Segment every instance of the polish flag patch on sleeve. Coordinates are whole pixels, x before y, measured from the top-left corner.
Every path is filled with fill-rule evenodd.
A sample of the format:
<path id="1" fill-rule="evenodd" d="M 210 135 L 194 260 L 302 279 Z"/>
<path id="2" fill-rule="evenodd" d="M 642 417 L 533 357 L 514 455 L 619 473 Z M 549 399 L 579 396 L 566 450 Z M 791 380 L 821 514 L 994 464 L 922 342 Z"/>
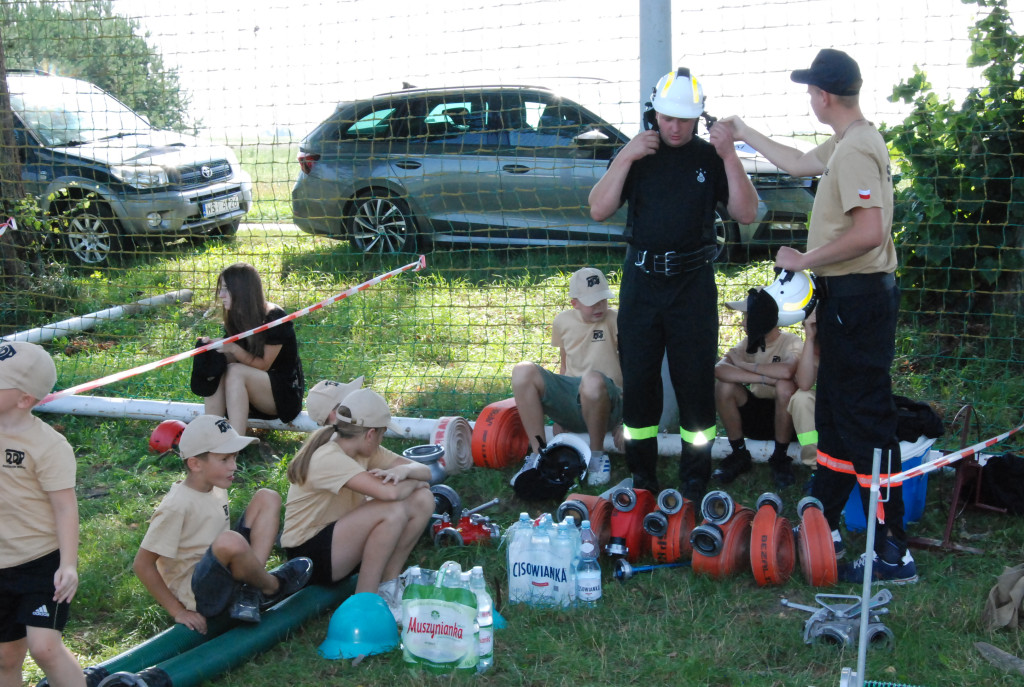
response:
<path id="1" fill-rule="evenodd" d="M 870 189 L 859 189 L 858 192 L 859 198 L 866 200 L 871 198 L 871 193 Z"/>

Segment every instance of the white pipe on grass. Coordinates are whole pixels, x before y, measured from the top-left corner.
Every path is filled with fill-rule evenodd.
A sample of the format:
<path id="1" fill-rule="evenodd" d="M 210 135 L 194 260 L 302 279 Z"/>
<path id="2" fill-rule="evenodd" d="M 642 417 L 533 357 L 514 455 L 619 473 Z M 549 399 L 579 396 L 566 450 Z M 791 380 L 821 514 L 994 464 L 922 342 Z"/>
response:
<path id="1" fill-rule="evenodd" d="M 192 300 L 192 291 L 186 289 L 166 293 L 162 295 L 141 300 L 134 303 L 110 308 L 59 322 L 5 336 L 0 339 L 9 342 L 18 341 L 34 343 L 42 343 L 77 332 L 91 329 L 104 321 L 117 320 L 128 314 L 135 314 L 154 307 Z"/>
<path id="2" fill-rule="evenodd" d="M 42 412 L 86 416 L 162 421 L 170 419 L 176 419 L 187 422 L 204 413 L 203 403 L 196 403 L 74 395 L 61 397 L 35 407 Z M 404 430 L 401 434 L 388 430 L 389 437 L 430 441 L 439 420 L 427 418 L 406 418 L 396 417 L 391 420 Z M 248 423 L 251 427 L 278 430 L 306 432 L 315 431 L 319 426 L 303 411 L 290 423 L 273 420 L 249 419 Z M 663 433 L 658 435 L 659 455 L 678 456 L 682 453 L 680 435 Z M 762 462 L 770 458 L 775 442 L 746 439 L 746 445 L 755 461 Z M 731 450 L 726 438 L 720 437 L 713 442 L 712 453 L 713 458 L 724 458 Z M 799 457 L 799 447 L 794 441 L 790 447 L 790 456 L 795 459 Z M 605 447 L 610 453 L 615 451 L 610 433 L 605 440 Z M 578 434 L 583 441 L 590 441 L 586 435 Z M 547 430 L 548 439 L 552 439 L 550 426 Z"/>

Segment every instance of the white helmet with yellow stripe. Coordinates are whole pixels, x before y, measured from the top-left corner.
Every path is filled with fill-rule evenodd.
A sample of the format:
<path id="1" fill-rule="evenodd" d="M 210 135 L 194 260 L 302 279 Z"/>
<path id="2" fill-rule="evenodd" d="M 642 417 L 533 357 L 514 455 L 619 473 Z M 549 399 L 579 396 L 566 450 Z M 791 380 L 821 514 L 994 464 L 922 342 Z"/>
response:
<path id="1" fill-rule="evenodd" d="M 778 307 L 778 326 L 786 326 L 796 324 L 804 320 L 813 310 L 817 303 L 817 294 L 813 275 L 805 270 L 792 271 L 788 270 L 782 270 L 773 283 L 765 287 L 764 292 L 772 297 Z"/>
<path id="2" fill-rule="evenodd" d="M 681 67 L 675 71 L 667 74 L 660 79 L 652 96 L 652 105 L 655 111 L 667 116 L 685 119 L 696 119 L 703 113 L 705 97 L 703 93 L 703 89 L 696 77 L 692 76 L 688 68 Z"/>

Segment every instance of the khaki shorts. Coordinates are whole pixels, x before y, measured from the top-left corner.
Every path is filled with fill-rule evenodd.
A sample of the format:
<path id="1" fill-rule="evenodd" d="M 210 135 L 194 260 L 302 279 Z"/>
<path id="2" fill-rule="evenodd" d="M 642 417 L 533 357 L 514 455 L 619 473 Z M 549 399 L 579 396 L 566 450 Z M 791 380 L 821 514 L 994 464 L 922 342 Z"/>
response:
<path id="1" fill-rule="evenodd" d="M 579 395 L 581 378 L 559 375 L 539 366 L 546 392 L 541 400 L 544 412 L 552 421 L 567 431 L 577 433 L 587 433 L 587 428 L 583 418 Z M 607 376 L 603 375 L 610 403 L 608 430 L 613 430 L 622 423 L 622 390 Z"/>

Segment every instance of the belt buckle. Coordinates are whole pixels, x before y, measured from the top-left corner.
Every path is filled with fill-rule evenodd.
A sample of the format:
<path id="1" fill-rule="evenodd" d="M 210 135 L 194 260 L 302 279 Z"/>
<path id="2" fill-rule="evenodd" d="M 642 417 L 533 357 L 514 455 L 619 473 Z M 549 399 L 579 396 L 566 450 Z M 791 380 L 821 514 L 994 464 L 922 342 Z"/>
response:
<path id="1" fill-rule="evenodd" d="M 674 276 L 680 272 L 673 270 L 670 264 L 670 260 L 676 256 L 676 251 L 668 251 L 663 254 L 664 262 L 664 269 L 663 273 L 667 276 Z"/>
<path id="2" fill-rule="evenodd" d="M 633 264 L 640 269 L 645 273 L 649 275 L 650 271 L 645 265 L 648 250 L 641 250 L 637 252 L 637 257 Z"/>

